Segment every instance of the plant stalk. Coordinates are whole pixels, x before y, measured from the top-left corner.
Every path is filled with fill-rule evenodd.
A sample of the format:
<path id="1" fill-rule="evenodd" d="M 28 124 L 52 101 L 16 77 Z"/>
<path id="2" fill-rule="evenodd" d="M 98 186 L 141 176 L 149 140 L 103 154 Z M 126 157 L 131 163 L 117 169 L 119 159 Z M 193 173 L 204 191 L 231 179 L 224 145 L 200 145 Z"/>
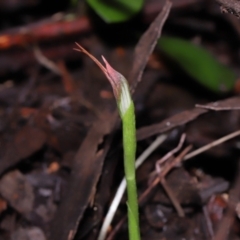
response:
<path id="1" fill-rule="evenodd" d="M 90 57 L 99 67 L 108 79 L 112 86 L 114 95 L 117 103 L 120 116 L 121 116 L 123 128 L 123 139 L 124 159 L 125 179 L 126 177 L 128 202 L 127 201 L 128 211 L 129 240 L 140 240 L 139 220 L 138 205 L 135 168 L 136 144 L 136 134 L 135 117 L 134 104 L 131 97 L 130 90 L 128 83 L 124 76 L 112 68 L 109 64 L 104 57 L 102 57 L 106 67 L 105 67 L 93 56 L 81 46 L 82 45 L 77 44 L 78 48 L 76 50 L 84 53 Z"/>
<path id="2" fill-rule="evenodd" d="M 123 140 L 124 158 L 124 162 L 125 176 L 127 184 L 127 192 L 128 200 L 127 204 L 128 208 L 128 215 L 129 237 L 130 240 L 140 240 L 139 220 L 138 203 L 137 193 L 135 167 L 136 145 L 136 135 L 135 118 L 134 105 L 132 100 L 130 106 L 122 117 L 123 133 Z"/>

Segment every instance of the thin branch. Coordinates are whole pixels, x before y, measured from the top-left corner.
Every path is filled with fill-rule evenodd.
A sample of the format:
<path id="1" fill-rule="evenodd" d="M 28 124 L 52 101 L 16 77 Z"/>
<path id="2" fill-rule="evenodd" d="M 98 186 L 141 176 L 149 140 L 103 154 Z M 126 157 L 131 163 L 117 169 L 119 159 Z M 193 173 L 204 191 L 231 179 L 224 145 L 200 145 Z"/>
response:
<path id="1" fill-rule="evenodd" d="M 171 163 L 167 164 L 163 169 L 159 178 L 159 176 L 155 178 L 155 179 L 149 187 L 143 193 L 140 197 L 139 200 L 140 203 L 142 203 L 150 193 L 155 186 L 160 182 L 162 178 L 166 176 L 166 175 L 171 169 L 179 164 L 183 159 L 186 154 L 191 150 L 192 146 L 191 145 L 187 147 L 178 155 L 178 156 L 171 161 Z"/>
<path id="2" fill-rule="evenodd" d="M 183 160 L 184 160 L 184 161 L 189 159 L 206 151 L 209 150 L 209 149 L 221 144 L 224 142 L 225 142 L 235 137 L 240 135 L 240 130 L 236 131 L 219 139 L 217 139 L 217 140 L 210 143 L 196 150 L 191 152 L 185 156 Z"/>
<path id="3" fill-rule="evenodd" d="M 161 180 L 161 184 L 168 196 L 171 201 L 177 212 L 179 217 L 185 217 L 185 214 L 183 209 L 179 202 L 174 193 L 168 184 L 165 179 L 165 178 L 164 176 Z"/>

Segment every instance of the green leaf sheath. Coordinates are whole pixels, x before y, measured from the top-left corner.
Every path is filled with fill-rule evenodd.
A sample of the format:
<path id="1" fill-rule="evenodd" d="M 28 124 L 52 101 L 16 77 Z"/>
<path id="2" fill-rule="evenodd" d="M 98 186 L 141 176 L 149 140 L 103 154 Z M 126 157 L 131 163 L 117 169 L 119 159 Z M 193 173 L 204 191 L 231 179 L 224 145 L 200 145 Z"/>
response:
<path id="1" fill-rule="evenodd" d="M 140 240 L 139 221 L 138 202 L 137 193 L 135 167 L 136 145 L 136 135 L 135 118 L 134 105 L 132 100 L 130 106 L 127 110 L 124 115 L 121 115 L 122 119 L 123 129 L 123 139 L 124 157 L 124 161 L 125 175 L 127 183 L 128 204 L 128 214 L 129 218 L 128 220 L 129 232 L 129 236 L 130 240 Z"/>

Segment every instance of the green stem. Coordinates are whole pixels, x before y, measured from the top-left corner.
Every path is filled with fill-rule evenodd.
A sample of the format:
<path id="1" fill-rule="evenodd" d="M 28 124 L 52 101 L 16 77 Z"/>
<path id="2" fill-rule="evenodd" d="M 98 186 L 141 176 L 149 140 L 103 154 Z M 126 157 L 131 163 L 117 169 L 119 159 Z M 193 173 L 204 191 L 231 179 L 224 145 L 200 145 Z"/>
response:
<path id="1" fill-rule="evenodd" d="M 132 100 L 127 80 L 118 72 L 111 67 L 104 57 L 103 57 L 106 67 L 105 67 L 93 56 L 88 52 L 81 46 L 77 44 L 79 48 L 76 50 L 83 52 L 91 58 L 99 67 L 111 83 L 118 107 L 120 116 L 121 116 L 123 125 L 123 137 L 124 159 L 124 163 L 125 175 L 127 184 L 128 206 L 128 216 L 129 236 L 129 240 L 140 240 L 139 221 L 138 205 L 137 192 L 135 170 L 136 141 L 136 134 L 135 119 L 134 104 Z"/>
<path id="2" fill-rule="evenodd" d="M 136 135 L 135 118 L 134 105 L 131 100 L 130 106 L 123 115 L 121 115 L 122 119 L 123 129 L 123 137 L 124 159 L 124 164 L 125 174 L 127 185 L 128 207 L 128 215 L 129 237 L 130 240 L 140 240 L 139 220 L 138 205 L 137 192 L 135 172 L 135 166 L 136 144 Z"/>

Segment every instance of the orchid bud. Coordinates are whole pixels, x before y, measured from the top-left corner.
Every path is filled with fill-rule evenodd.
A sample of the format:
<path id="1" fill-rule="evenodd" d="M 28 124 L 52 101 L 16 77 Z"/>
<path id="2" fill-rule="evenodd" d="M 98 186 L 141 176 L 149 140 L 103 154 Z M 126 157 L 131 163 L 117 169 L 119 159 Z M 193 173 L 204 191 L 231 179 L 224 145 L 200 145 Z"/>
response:
<path id="1" fill-rule="evenodd" d="M 105 67 L 92 55 L 81 46 L 80 45 L 76 43 L 79 48 L 80 49 L 74 49 L 76 50 L 84 53 L 90 57 L 99 67 L 105 75 L 109 81 L 113 89 L 114 95 L 118 105 L 121 116 L 122 117 L 126 112 L 130 106 L 131 104 L 131 97 L 129 89 L 128 83 L 124 76 L 111 67 L 111 66 L 103 56 L 102 57 L 106 67 Z"/>

